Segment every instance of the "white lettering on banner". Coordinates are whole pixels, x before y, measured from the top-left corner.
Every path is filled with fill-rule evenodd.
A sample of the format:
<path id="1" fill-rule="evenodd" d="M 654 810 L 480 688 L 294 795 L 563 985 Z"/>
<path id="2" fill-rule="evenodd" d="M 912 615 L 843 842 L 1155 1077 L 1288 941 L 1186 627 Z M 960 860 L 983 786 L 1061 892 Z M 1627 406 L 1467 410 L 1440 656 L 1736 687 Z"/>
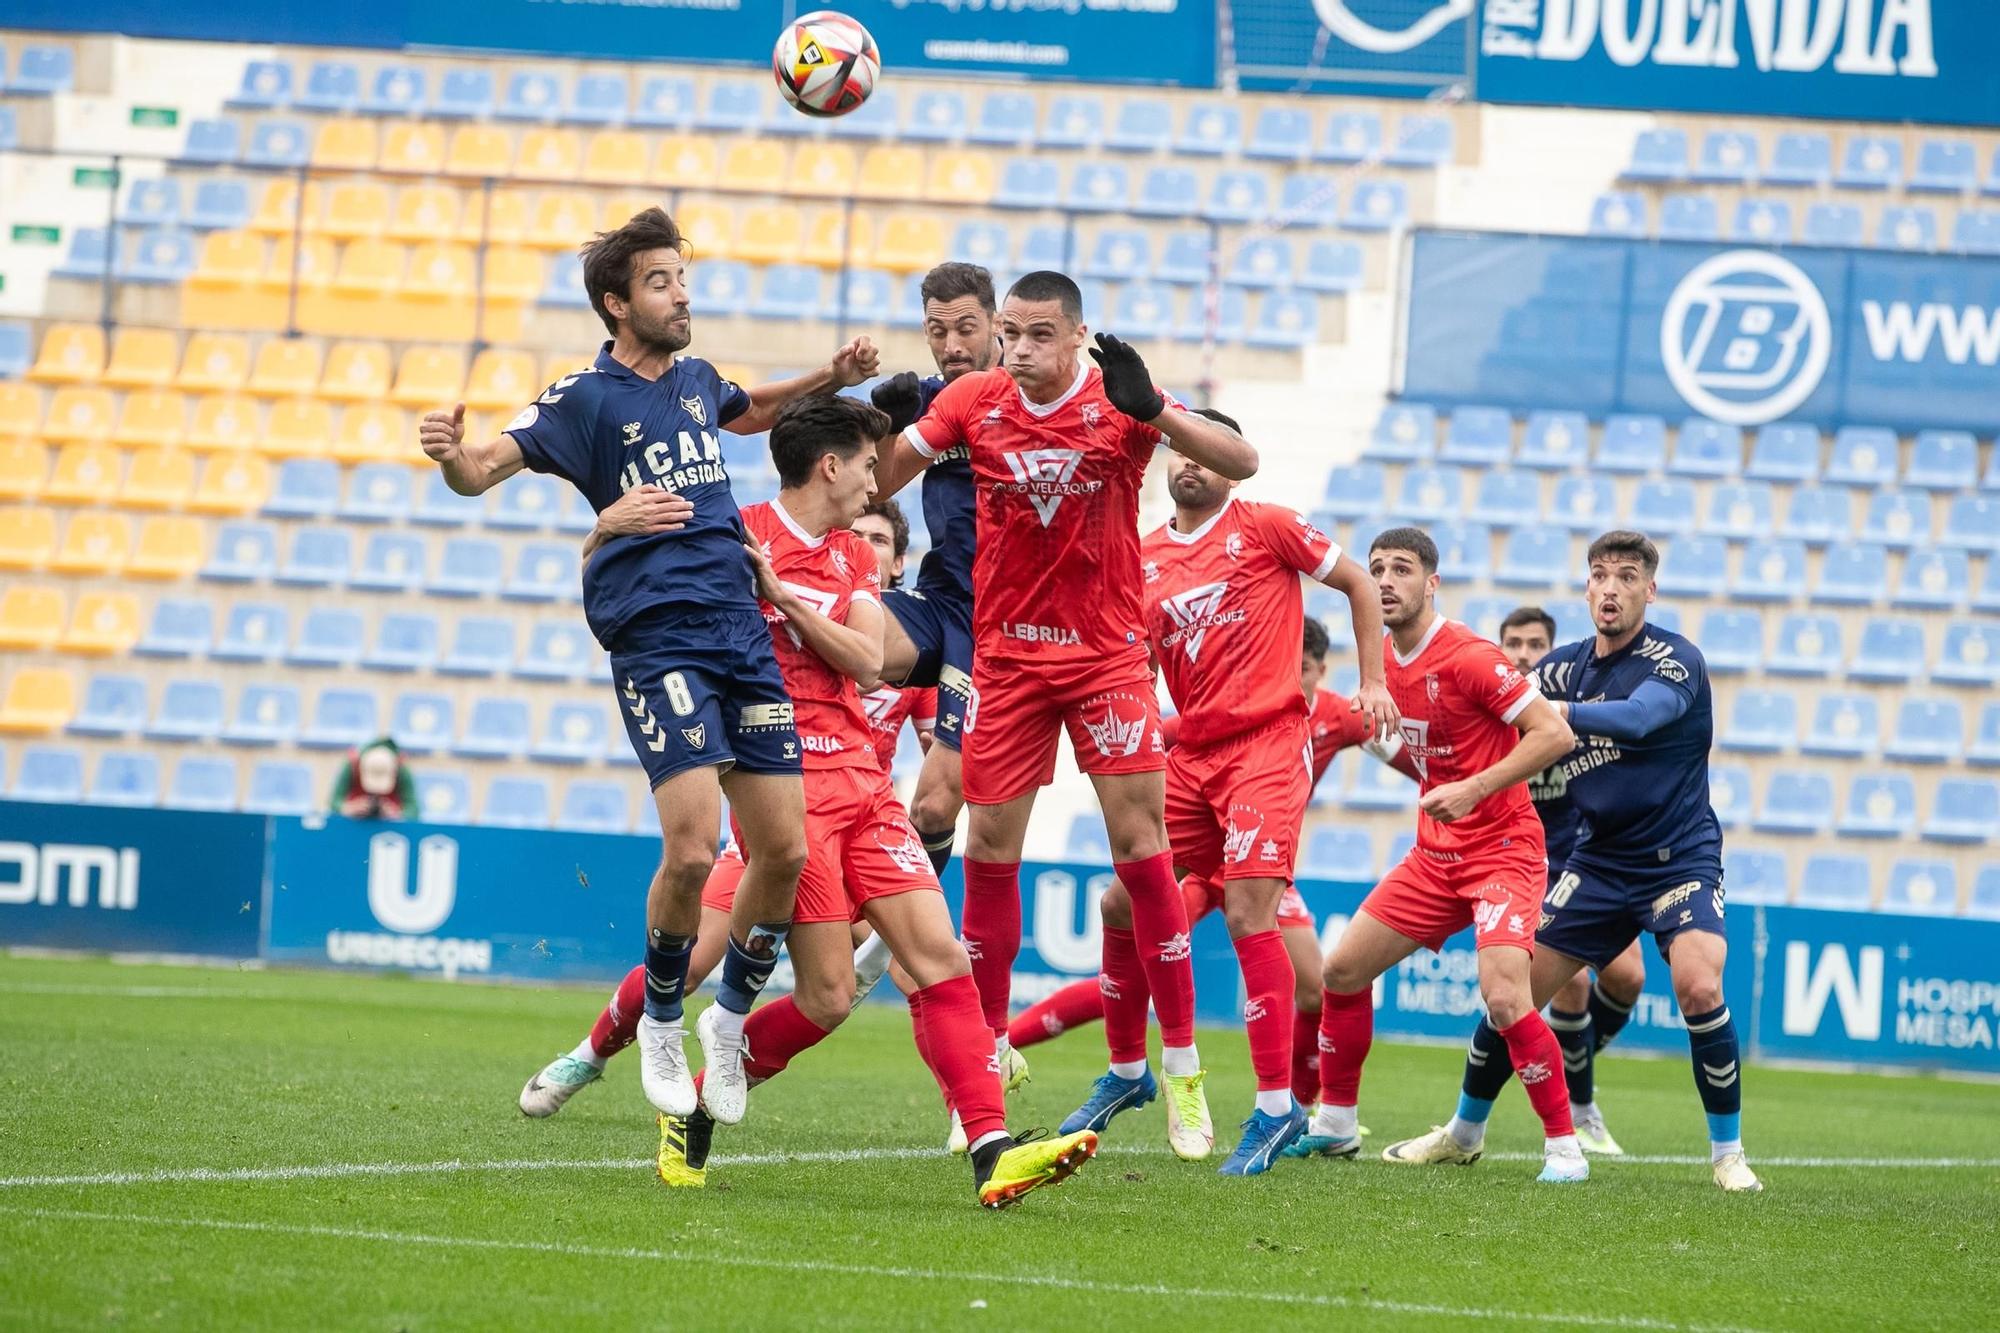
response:
<path id="1" fill-rule="evenodd" d="M 1958 1050 L 1994 1048 L 1996 1024 L 2000 1019 L 2000 982 L 1946 978 L 1899 978 L 1896 988 L 1897 1017 L 1895 1038 L 1897 1043 Z"/>
<path id="2" fill-rule="evenodd" d="M 1102 944 L 1098 902 L 1113 881 L 1110 875 L 1093 876 L 1081 889 L 1085 900 L 1079 912 L 1077 879 L 1068 872 L 1051 870 L 1037 874 L 1034 881 L 1035 906 L 1033 928 L 1033 945 L 1048 966 L 1071 973 L 1086 974 L 1097 971 L 1102 963 Z"/>
<path id="3" fill-rule="evenodd" d="M 1736 69 L 1746 54 L 1758 72 L 1811 73 L 1828 66 L 1838 74 L 1884 77 L 1935 78 L 1939 73 L 1934 51 L 1930 0 L 1885 0 L 1878 15 L 1874 0 L 1540 0 L 1489 0 L 1482 15 L 1481 46 L 1483 55 L 1569 63 L 1584 59 L 1601 43 L 1605 57 L 1620 67 L 1654 66 Z"/>
<path id="4" fill-rule="evenodd" d="M 1380 54 L 1395 54 L 1408 51 L 1432 39 L 1447 25 L 1470 14 L 1474 0 L 1448 0 L 1434 4 L 1410 22 L 1400 27 L 1384 27 L 1368 21 L 1353 12 L 1345 0 L 1313 0 L 1313 8 L 1322 25 L 1337 38 L 1359 49 Z"/>
<path id="5" fill-rule="evenodd" d="M 326 936 L 326 951 L 329 962 L 440 972 L 448 981 L 462 972 L 488 972 L 491 968 L 491 941 L 410 935 L 333 931 Z"/>
<path id="6" fill-rule="evenodd" d="M 1712 419 L 1736 425 L 1756 425 L 1783 418 L 1817 390 L 1831 357 L 1833 334 L 1827 305 L 1815 283 L 1793 263 L 1771 252 L 1744 249 L 1712 256 L 1689 271 L 1670 294 L 1660 323 L 1659 350 L 1669 383 L 1692 408 Z"/>
<path id="7" fill-rule="evenodd" d="M 419 843 L 415 886 L 409 884 L 409 840 L 399 833 L 383 832 L 370 838 L 367 889 L 369 907 L 378 922 L 388 930 L 407 935 L 426 935 L 445 924 L 455 904 L 458 845 L 453 839 L 440 835 L 425 836 Z"/>
<path id="8" fill-rule="evenodd" d="M 1876 945 L 1859 948 L 1859 975 L 1845 945 L 1831 944 L 1823 946 L 1816 962 L 1812 960 L 1812 945 L 1796 939 L 1786 944 L 1782 1030 L 1788 1036 L 1816 1036 L 1830 994 L 1835 999 L 1847 1037 L 1856 1041 L 1876 1041 L 1881 1037 L 1883 988 L 1884 950 Z"/>
<path id="9" fill-rule="evenodd" d="M 1479 1014 L 1484 1010 L 1479 988 L 1477 955 L 1475 950 L 1453 946 L 1440 953 L 1420 952 L 1404 959 L 1396 967 L 1396 1006 L 1400 1011 L 1459 1017 Z"/>
<path id="10" fill-rule="evenodd" d="M 98 907 L 114 910 L 137 909 L 140 862 L 138 849 L 58 843 L 39 845 L 23 842 L 0 842 L 0 867 L 10 863 L 16 868 L 11 882 L 0 882 L 0 905 L 56 906 L 60 900 L 72 907 L 89 907 L 93 878 L 96 885 Z"/>
<path id="11" fill-rule="evenodd" d="M 2000 308 L 1958 307 L 1935 302 L 1914 306 L 1906 302 L 1863 301 L 1862 313 L 1870 351 L 1875 360 L 1920 363 L 1930 359 L 1934 339 L 1946 360 L 1957 366 L 1971 362 L 1990 367 L 2000 364 Z"/>

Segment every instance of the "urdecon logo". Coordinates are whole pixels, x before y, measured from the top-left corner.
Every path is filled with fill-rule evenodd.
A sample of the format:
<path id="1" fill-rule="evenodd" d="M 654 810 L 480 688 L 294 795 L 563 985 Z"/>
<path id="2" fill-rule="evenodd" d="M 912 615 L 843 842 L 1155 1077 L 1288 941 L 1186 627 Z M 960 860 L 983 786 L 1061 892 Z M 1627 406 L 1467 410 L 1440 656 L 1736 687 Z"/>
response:
<path id="1" fill-rule="evenodd" d="M 1735 425 L 1760 425 L 1786 416 L 1811 397 L 1826 372 L 1833 344 L 1831 323 L 1825 299 L 1811 279 L 1792 262 L 1766 251 L 1736 250 L 1710 257 L 1687 272 L 1671 293 L 1661 320 L 1659 348 L 1668 381 L 1692 409 L 1712 419 Z"/>
<path id="2" fill-rule="evenodd" d="M 490 972 L 492 948 L 490 940 L 448 938 L 432 934 L 450 918 L 457 900 L 458 843 L 443 835 L 426 836 L 418 845 L 414 882 L 411 877 L 409 840 L 399 833 L 383 832 L 370 839 L 367 872 L 367 898 L 370 911 L 384 931 L 328 931 L 325 951 L 330 962 L 438 972 L 450 980 L 462 972 Z"/>

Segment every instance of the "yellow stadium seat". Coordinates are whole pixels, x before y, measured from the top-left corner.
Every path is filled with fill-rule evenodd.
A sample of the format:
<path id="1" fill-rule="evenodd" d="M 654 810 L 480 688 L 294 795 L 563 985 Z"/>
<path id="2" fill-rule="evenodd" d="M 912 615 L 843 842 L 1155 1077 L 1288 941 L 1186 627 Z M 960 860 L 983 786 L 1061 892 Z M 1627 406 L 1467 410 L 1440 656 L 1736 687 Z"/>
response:
<path id="1" fill-rule="evenodd" d="M 177 391 L 153 389 L 128 393 L 122 406 L 117 425 L 112 437 L 113 442 L 125 447 L 168 447 L 180 445 L 185 440 L 188 410 L 185 397 Z"/>
<path id="2" fill-rule="evenodd" d="M 354 117 L 335 117 L 321 124 L 316 134 L 311 156 L 312 167 L 323 170 L 367 170 L 375 168 L 379 146 L 377 130 L 374 122 Z"/>
<path id="3" fill-rule="evenodd" d="M 484 239 L 490 244 L 520 245 L 527 242 L 534 205 L 532 192 L 518 187 L 493 190 L 484 205 Z M 479 239 L 481 235 L 480 218 L 483 206 L 476 195 L 467 207 L 467 229 L 469 239 Z"/>
<path id="4" fill-rule="evenodd" d="M 88 505 L 109 503 L 119 484 L 122 470 L 120 454 L 109 445 L 94 443 L 73 443 L 62 448 L 58 454 L 53 474 L 42 491 L 42 499 L 55 503 Z"/>
<path id="5" fill-rule="evenodd" d="M 426 175 L 435 174 L 443 170 L 446 161 L 444 129 L 436 124 L 395 124 L 388 128 L 382 142 L 378 164 L 381 171 Z"/>
<path id="6" fill-rule="evenodd" d="M 997 187 L 997 173 L 992 159 L 980 155 L 943 152 L 932 163 L 925 192 L 925 198 L 941 201 L 985 204 L 993 198 Z"/>
<path id="7" fill-rule="evenodd" d="M 400 288 L 407 263 L 407 247 L 376 239 L 365 239 L 349 243 L 342 252 L 332 286 L 335 293 L 340 295 L 370 297 L 386 296 Z"/>
<path id="8" fill-rule="evenodd" d="M 134 456 L 120 496 L 120 505 L 129 508 L 178 510 L 183 507 L 192 495 L 195 481 L 195 462 L 192 454 L 182 449 L 161 448 L 143 451 Z"/>
<path id="9" fill-rule="evenodd" d="M 167 580 L 176 580 L 192 577 L 202 565 L 206 552 L 205 534 L 201 520 L 183 516 L 155 515 L 145 519 L 140 530 L 136 548 L 125 570 L 126 577 Z"/>
<path id="10" fill-rule="evenodd" d="M 295 178 L 283 177 L 270 182 L 265 187 L 251 221 L 254 230 L 271 235 L 291 236 L 302 226 L 309 233 L 319 225 L 323 203 L 323 188 L 318 182 L 308 182 L 305 187 L 302 202 L 299 183 Z"/>
<path id="11" fill-rule="evenodd" d="M 39 433 L 44 414 L 44 397 L 42 389 L 15 381 L 0 381 L 0 439 L 28 437 Z"/>
<path id="12" fill-rule="evenodd" d="M 190 507 L 199 512 L 230 515 L 251 512 L 262 507 L 269 494 L 270 482 L 268 465 L 264 459 L 249 455 L 211 457 L 205 468 Z"/>
<path id="13" fill-rule="evenodd" d="M 251 393 L 266 396 L 286 396 L 312 393 L 319 385 L 325 349 L 318 340 L 297 338 L 270 339 L 259 348 L 248 386 Z"/>
<path id="14" fill-rule="evenodd" d="M 269 247 L 262 236 L 248 232 L 216 232 L 205 238 L 197 267 L 184 284 L 180 312 L 182 321 L 194 327 L 280 327 L 286 319 L 286 302 L 261 286 Z"/>
<path id="15" fill-rule="evenodd" d="M 647 178 L 648 156 L 645 141 L 641 135 L 627 131 L 602 131 L 592 135 L 586 147 L 580 178 L 587 182 L 604 185 L 641 183 Z"/>
<path id="16" fill-rule="evenodd" d="M 729 362 L 718 362 L 713 364 L 719 376 L 725 381 L 747 388 L 756 381 L 756 373 L 749 364 Z"/>
<path id="17" fill-rule="evenodd" d="M 413 249 L 402 289 L 409 296 L 430 300 L 448 300 L 462 302 L 469 313 L 475 281 L 475 264 L 472 247 L 453 243 L 421 245 Z"/>
<path id="18" fill-rule="evenodd" d="M 541 382 L 534 391 L 537 395 L 548 386 L 590 367 L 594 358 L 580 357 L 573 351 L 559 351 L 549 355 L 544 361 Z"/>
<path id="19" fill-rule="evenodd" d="M 577 135 L 571 131 L 532 127 L 523 133 L 514 167 L 516 177 L 568 182 L 577 178 L 581 167 L 581 148 Z"/>
<path id="20" fill-rule="evenodd" d="M 296 284 L 302 296 L 323 290 L 331 284 L 335 271 L 335 245 L 330 239 L 315 235 L 306 237 L 296 251 L 291 236 L 275 238 L 259 283 L 266 292 L 280 296 L 288 295 Z"/>
<path id="21" fill-rule="evenodd" d="M 405 187 L 396 197 L 394 213 L 386 232 L 389 239 L 412 243 L 459 237 L 464 211 L 463 197 L 456 189 L 441 184 Z"/>
<path id="22" fill-rule="evenodd" d="M 53 442 L 77 440 L 102 441 L 110 439 L 114 418 L 114 400 L 109 390 L 69 384 L 57 390 L 52 397 L 42 428 L 43 437 Z"/>
<path id="23" fill-rule="evenodd" d="M 843 145 L 820 143 L 804 145 L 798 152 L 787 182 L 789 193 L 816 196 L 844 196 L 856 192 L 856 162 L 853 150 Z"/>
<path id="24" fill-rule="evenodd" d="M 491 177 L 508 175 L 513 159 L 513 144 L 506 131 L 488 125 L 464 125 L 453 132 L 445 165 L 446 174 L 474 177 Z"/>
<path id="25" fill-rule="evenodd" d="M 56 526 L 53 512 L 46 509 L 17 506 L 0 511 L 0 569 L 17 571 L 42 569 L 51 561 L 56 545 Z"/>
<path id="26" fill-rule="evenodd" d="M 228 392 L 241 389 L 247 380 L 250 367 L 250 353 L 247 339 L 235 334 L 198 332 L 191 335 L 185 348 L 177 383 L 183 390 L 202 392 Z M 261 253 L 257 267 L 261 271 Z"/>
<path id="27" fill-rule="evenodd" d="M 846 265 L 867 266 L 873 263 L 874 231 L 871 216 L 860 211 L 849 214 L 838 208 L 817 209 L 808 219 L 804 243 L 798 254 L 798 261 L 833 268 Z"/>
<path id="28" fill-rule="evenodd" d="M 119 331 L 113 343 L 109 363 L 103 375 L 103 383 L 119 387 L 160 387 L 172 382 L 179 352 L 175 333 L 165 329 L 124 328 Z"/>
<path id="29" fill-rule="evenodd" d="M 81 511 L 71 516 L 50 567 L 56 571 L 67 574 L 111 576 L 119 572 L 129 556 L 132 542 L 131 520 L 125 515 L 98 511 Z"/>
<path id="30" fill-rule="evenodd" d="M 74 679 L 66 668 L 21 668 L 9 681 L 4 697 L 0 699 L 0 732 L 16 734 L 38 734 L 55 732 L 67 724 L 76 712 L 76 688 Z M 4 619 L 5 609 L 0 607 L 0 619 Z"/>
<path id="31" fill-rule="evenodd" d="M 16 439 L 0 439 L 0 499 L 23 500 L 35 498 L 42 492 L 48 469 L 48 450 L 38 442 Z"/>
<path id="32" fill-rule="evenodd" d="M 785 147 L 778 142 L 754 139 L 737 142 L 727 151 L 720 176 L 708 176 L 700 179 L 726 179 L 734 190 L 791 193 L 788 171 L 789 158 Z"/>
<path id="33" fill-rule="evenodd" d="M 872 198 L 913 200 L 921 197 L 925 171 L 924 153 L 915 147 L 879 146 L 868 149 L 862 160 L 856 194 Z"/>
<path id="34" fill-rule="evenodd" d="M 416 433 L 403 410 L 376 404 L 351 405 L 343 412 L 338 433 L 333 444 L 333 457 L 343 464 L 394 461 L 425 461 L 416 444 Z"/>
<path id="35" fill-rule="evenodd" d="M 425 409 L 456 403 L 464 392 L 466 369 L 463 353 L 450 348 L 419 346 L 406 349 L 400 361 L 391 397 L 397 404 Z"/>
<path id="36" fill-rule="evenodd" d="M 86 591 L 79 596 L 68 630 L 57 645 L 63 652 L 93 656 L 121 656 L 130 652 L 141 633 L 140 610 L 136 596 L 130 592 Z"/>
<path id="37" fill-rule="evenodd" d="M 674 134 L 663 136 L 655 153 L 652 177 L 656 181 L 680 183 L 719 180 L 721 168 L 716 146 L 713 139 Z"/>
<path id="38" fill-rule="evenodd" d="M 735 256 L 734 241 L 737 228 L 735 214 L 728 205 L 715 201 L 695 200 L 682 205 L 676 216 L 676 220 L 697 261 L 706 258 L 731 258 Z"/>
<path id="39" fill-rule="evenodd" d="M 278 458 L 326 455 L 330 450 L 334 431 L 331 407 L 323 400 L 311 398 L 280 399 L 273 404 L 265 429 L 257 439 L 258 452 Z"/>
<path id="40" fill-rule="evenodd" d="M 483 411 L 504 411 L 518 408 L 537 394 L 545 381 L 537 381 L 537 369 L 532 353 L 490 348 L 481 351 L 474 360 L 465 392 L 465 400 L 471 409 Z"/>
<path id="41" fill-rule="evenodd" d="M 534 301 L 542 289 L 547 266 L 546 255 L 538 250 L 512 246 L 495 246 L 487 249 L 484 272 L 484 291 L 489 302 L 525 304 Z"/>
<path id="42" fill-rule="evenodd" d="M 210 234 L 204 241 L 193 280 L 214 285 L 254 283 L 261 278 L 267 261 L 268 245 L 262 237 L 246 231 L 223 231 Z"/>
<path id="43" fill-rule="evenodd" d="M 942 219 L 932 215 L 898 213 L 890 216 L 884 226 L 874 256 L 874 263 L 879 267 L 906 272 L 928 269 L 943 259 L 946 243 Z"/>
<path id="44" fill-rule="evenodd" d="M 391 352 L 385 343 L 370 341 L 342 341 L 334 345 L 329 353 L 318 387 L 318 396 L 339 401 L 380 400 L 388 395 L 392 361 Z"/>
<path id="45" fill-rule="evenodd" d="M 209 394 L 197 403 L 187 438 L 189 448 L 206 452 L 238 452 L 253 449 L 260 424 L 258 408 L 254 400 L 239 394 Z"/>
<path id="46" fill-rule="evenodd" d="M 53 648 L 61 633 L 67 599 L 56 587 L 10 584 L 0 596 L 0 648 L 23 650 L 45 650 Z"/>
<path id="47" fill-rule="evenodd" d="M 803 219 L 798 209 L 789 204 L 756 205 L 747 210 L 735 241 L 736 257 L 755 263 L 770 264 L 796 262 L 803 238 Z"/>
<path id="48" fill-rule="evenodd" d="M 606 200 L 601 211 L 603 230 L 615 230 L 629 222 L 632 217 L 647 209 L 657 207 L 665 209 L 668 201 L 655 194 L 639 192 L 627 192 L 615 195 Z"/>
<path id="49" fill-rule="evenodd" d="M 95 325 L 57 324 L 48 329 L 40 345 L 36 362 L 29 372 L 29 378 L 42 381 L 64 383 L 94 382 L 102 374 L 105 358 L 105 346 L 102 330 Z"/>
<path id="50" fill-rule="evenodd" d="M 549 190 L 541 193 L 527 237 L 528 244 L 545 248 L 572 251 L 595 230 L 598 212 L 589 195 L 578 192 Z"/>
<path id="51" fill-rule="evenodd" d="M 348 181 L 332 185 L 327 197 L 326 212 L 320 226 L 324 233 L 337 239 L 351 239 L 380 236 L 389 228 L 390 204 L 388 187 L 378 182 Z"/>

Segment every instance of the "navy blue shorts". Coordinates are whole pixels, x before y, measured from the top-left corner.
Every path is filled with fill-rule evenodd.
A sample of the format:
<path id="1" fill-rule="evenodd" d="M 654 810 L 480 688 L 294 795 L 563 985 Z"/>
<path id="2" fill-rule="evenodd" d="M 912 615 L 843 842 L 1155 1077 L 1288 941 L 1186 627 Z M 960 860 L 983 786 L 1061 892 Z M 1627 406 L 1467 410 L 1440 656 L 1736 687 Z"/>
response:
<path id="1" fill-rule="evenodd" d="M 973 645 L 970 605 L 957 598 L 939 598 L 904 589 L 886 590 L 883 601 L 917 648 L 917 663 L 907 678 L 896 685 L 938 688 L 938 715 L 934 739 L 956 750 L 960 749 L 964 718 L 970 700 Z"/>
<path id="2" fill-rule="evenodd" d="M 797 774 L 802 768 L 793 710 L 763 617 L 757 610 L 702 608 L 653 611 L 623 626 L 610 658 L 622 716 L 633 748 L 653 788 L 686 769 L 704 766 L 734 767 L 753 774 Z"/>
<path id="3" fill-rule="evenodd" d="M 1561 872 L 1552 875 L 1535 939 L 1538 946 L 1567 955 L 1600 970 L 1609 964 L 1643 932 L 1651 933 L 1663 958 L 1667 956 L 1673 937 L 1692 929 L 1725 936 L 1722 868 L 1718 861 L 1706 859 L 1653 867 L 1615 867 L 1572 858 Z"/>

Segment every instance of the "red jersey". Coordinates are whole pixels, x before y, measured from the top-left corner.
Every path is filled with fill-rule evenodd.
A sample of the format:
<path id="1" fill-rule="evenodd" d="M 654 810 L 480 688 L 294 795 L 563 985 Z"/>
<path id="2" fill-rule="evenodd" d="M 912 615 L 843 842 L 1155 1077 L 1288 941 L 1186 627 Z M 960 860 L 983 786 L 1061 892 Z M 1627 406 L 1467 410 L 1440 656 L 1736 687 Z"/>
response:
<path id="1" fill-rule="evenodd" d="M 805 533 L 775 500 L 746 506 L 741 512 L 745 530 L 764 550 L 782 584 L 802 601 L 837 623 L 845 624 L 853 602 L 880 601 L 879 563 L 867 542 L 844 528 L 813 537 Z M 834 670 L 797 636 L 782 613 L 768 602 L 760 602 L 786 687 L 793 701 L 804 768 L 819 769 L 877 765 L 871 727 L 854 680 Z"/>
<path id="2" fill-rule="evenodd" d="M 1366 714 L 1352 710 L 1352 700 L 1336 691 L 1322 687 L 1317 691 L 1309 716 L 1309 731 L 1312 748 L 1312 784 L 1315 790 L 1340 750 L 1363 745 L 1373 739 L 1373 719 Z"/>
<path id="3" fill-rule="evenodd" d="M 1148 625 L 1157 661 L 1180 716 L 1179 741 L 1191 745 L 1208 745 L 1308 712 L 1298 677 L 1304 608 L 1298 574 L 1324 579 L 1342 553 L 1337 543 L 1295 512 L 1284 507 L 1232 499 L 1196 531 L 1183 534 L 1166 525 L 1149 534 L 1140 545 Z"/>
<path id="4" fill-rule="evenodd" d="M 973 571 L 975 651 L 979 660 L 1068 665 L 1129 653 L 1144 640 L 1138 523 L 1138 492 L 1161 433 L 1115 410 L 1104 396 L 1099 370 L 1085 362 L 1069 390 L 1051 404 L 1031 404 L 1003 368 L 965 374 L 945 387 L 905 437 L 927 459 L 967 445 L 975 482 L 978 542 Z"/>
<path id="5" fill-rule="evenodd" d="M 1460 623 L 1438 616 L 1412 655 L 1398 654 L 1392 639 L 1385 643 L 1386 686 L 1400 713 L 1404 752 L 1416 769 L 1422 792 L 1475 775 L 1505 757 L 1519 740 L 1511 723 L 1539 695 L 1533 680 L 1522 675 L 1494 644 Z M 1490 848 L 1497 839 L 1518 831 L 1540 837 L 1539 822 L 1523 782 L 1487 796 L 1461 819 L 1445 825 L 1419 809 L 1417 844 L 1430 851 L 1451 854 Z"/>
<path id="6" fill-rule="evenodd" d="M 861 698 L 873 735 L 873 742 L 881 769 L 885 772 L 891 771 L 898 743 L 899 734 L 906 720 L 919 732 L 934 731 L 937 718 L 937 691 L 935 687 L 901 687 L 883 685 Z"/>

